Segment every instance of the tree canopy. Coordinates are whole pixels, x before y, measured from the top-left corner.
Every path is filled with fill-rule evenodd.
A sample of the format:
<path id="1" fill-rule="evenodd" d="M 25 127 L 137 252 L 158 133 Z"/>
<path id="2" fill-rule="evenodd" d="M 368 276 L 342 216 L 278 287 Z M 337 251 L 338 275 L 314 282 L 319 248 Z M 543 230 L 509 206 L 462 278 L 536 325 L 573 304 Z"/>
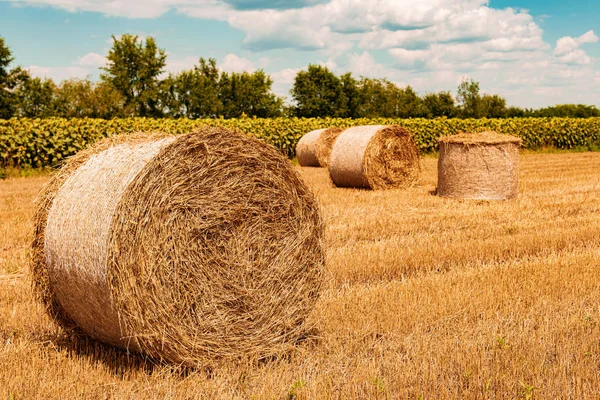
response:
<path id="1" fill-rule="evenodd" d="M 68 118 L 87 117 L 107 119 L 132 116 L 178 118 L 204 118 L 275 117 L 279 116 L 365 118 L 383 117 L 400 118 L 456 118 L 572 117 L 577 118 L 600 117 L 600 111 L 596 106 L 579 104 L 561 104 L 536 110 L 507 106 L 506 99 L 496 94 L 481 93 L 479 82 L 466 78 L 458 86 L 455 97 L 448 91 L 428 93 L 421 96 L 410 86 L 402 86 L 385 78 L 355 77 L 349 72 L 339 76 L 325 66 L 312 64 L 297 73 L 290 91 L 291 103 L 272 92 L 273 79 L 263 71 L 226 72 L 219 68 L 215 59 L 200 59 L 191 69 L 173 73 L 166 73 L 166 50 L 159 48 L 153 37 L 141 38 L 135 35 L 112 36 L 112 46 L 107 53 L 107 64 L 101 68 L 100 80 L 82 79 L 70 79 L 57 83 L 47 78 L 33 77 L 19 66 L 11 67 L 14 61 L 11 50 L 0 36 L 0 120 L 12 117 L 41 117 L 59 116 Z"/>

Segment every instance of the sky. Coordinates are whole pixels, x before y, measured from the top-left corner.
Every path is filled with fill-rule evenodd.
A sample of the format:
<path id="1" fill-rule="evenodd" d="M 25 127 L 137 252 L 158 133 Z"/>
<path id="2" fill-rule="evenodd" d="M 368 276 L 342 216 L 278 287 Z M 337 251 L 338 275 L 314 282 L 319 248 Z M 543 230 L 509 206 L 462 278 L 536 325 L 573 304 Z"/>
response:
<path id="1" fill-rule="evenodd" d="M 28 69 L 33 75 L 61 80 L 75 77 L 97 79 L 112 42 L 112 37 L 127 33 L 139 35 L 142 39 L 151 35 L 167 53 L 167 72 L 175 72 L 192 68 L 200 57 L 216 59 L 219 67 L 226 71 L 263 70 L 272 76 L 274 92 L 287 98 L 297 72 L 312 63 L 325 65 L 338 74 L 351 72 L 357 77 L 386 78 L 402 87 L 410 85 L 421 94 L 443 90 L 455 93 L 460 82 L 465 79 L 479 81 L 482 92 L 498 94 L 506 98 L 509 105 L 534 108 L 567 103 L 600 104 L 600 7 L 594 6 L 595 1 L 521 0 L 152 0 L 0 0 L 0 33 L 15 57 L 14 64 Z"/>

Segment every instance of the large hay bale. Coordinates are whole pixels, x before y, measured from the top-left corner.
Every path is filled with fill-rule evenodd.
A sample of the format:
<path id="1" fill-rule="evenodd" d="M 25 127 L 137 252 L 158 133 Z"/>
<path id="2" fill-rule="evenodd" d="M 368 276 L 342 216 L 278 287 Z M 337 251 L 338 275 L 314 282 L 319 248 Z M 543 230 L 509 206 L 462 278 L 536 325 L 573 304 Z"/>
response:
<path id="1" fill-rule="evenodd" d="M 336 140 L 343 131 L 342 128 L 335 127 L 331 127 L 322 131 L 319 136 L 316 142 L 315 147 L 315 154 L 320 166 L 323 167 L 328 167 L 330 162 L 331 153 Z"/>
<path id="2" fill-rule="evenodd" d="M 463 199 L 500 200 L 510 199 L 518 196 L 519 152 L 521 139 L 512 136 L 491 132 L 463 133 L 456 135 L 439 138 L 438 181 L 437 192 L 440 196 Z"/>
<path id="3" fill-rule="evenodd" d="M 320 135 L 325 129 L 318 129 L 310 132 L 304 135 L 298 142 L 296 148 L 296 153 L 298 161 L 300 166 L 309 167 L 320 167 L 319 161 L 316 155 L 316 144 L 318 139 Z"/>
<path id="4" fill-rule="evenodd" d="M 142 136 L 120 143 L 112 139 L 76 156 L 51 181 L 42 194 L 37 210 L 32 269 L 35 289 L 50 313 L 63 327 L 113 345 L 141 352 L 156 358 L 189 365 L 204 365 L 232 357 L 265 357 L 289 350 L 310 328 L 306 320 L 318 297 L 324 268 L 323 229 L 316 200 L 288 163 L 275 149 L 255 139 L 220 128 L 206 128 L 178 137 Z"/>
<path id="5" fill-rule="evenodd" d="M 404 128 L 396 125 L 384 126 L 360 126 L 347 129 L 338 137 L 332 150 L 329 169 L 331 178 L 336 186 L 345 187 L 380 189 L 407 188 L 419 178 L 420 166 L 419 152 L 412 134 Z"/>

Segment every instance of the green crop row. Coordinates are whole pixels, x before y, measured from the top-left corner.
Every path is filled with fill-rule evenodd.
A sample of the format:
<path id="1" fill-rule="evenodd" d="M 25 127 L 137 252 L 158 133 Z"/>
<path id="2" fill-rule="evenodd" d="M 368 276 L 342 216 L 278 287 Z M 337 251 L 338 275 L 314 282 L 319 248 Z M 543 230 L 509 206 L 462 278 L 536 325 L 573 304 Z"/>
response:
<path id="1" fill-rule="evenodd" d="M 220 126 L 245 132 L 275 146 L 289 157 L 295 156 L 295 145 L 302 136 L 312 130 L 333 126 L 346 127 L 361 125 L 383 125 L 396 124 L 404 126 L 415 134 L 415 140 L 423 153 L 436 151 L 438 137 L 456 133 L 492 130 L 522 138 L 524 148 L 531 149 L 550 147 L 565 149 L 587 146 L 598 146 L 600 142 L 600 118 L 579 119 L 563 118 L 483 119 L 390 119 L 386 118 L 368 119 L 301 119 L 293 118 L 259 119 L 250 118 L 236 119 L 206 119 L 202 120 L 174 119 L 155 119 L 137 118 L 108 120 L 96 119 L 75 119 L 50 118 L 46 119 L 20 119 L 0 120 L 0 167 L 36 167 L 57 166 L 65 159 L 104 137 L 142 131 L 161 131 L 174 134 L 189 132 L 195 127 L 203 125 Z"/>

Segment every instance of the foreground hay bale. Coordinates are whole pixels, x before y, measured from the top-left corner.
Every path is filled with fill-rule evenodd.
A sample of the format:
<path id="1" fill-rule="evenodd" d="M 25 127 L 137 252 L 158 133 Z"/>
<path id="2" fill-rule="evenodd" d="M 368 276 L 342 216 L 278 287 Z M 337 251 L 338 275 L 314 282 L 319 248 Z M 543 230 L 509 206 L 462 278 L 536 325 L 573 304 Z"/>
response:
<path id="1" fill-rule="evenodd" d="M 481 133 L 465 133 L 439 138 L 438 181 L 437 192 L 440 196 L 463 199 L 504 200 L 513 198 L 518 195 L 519 152 L 521 139 L 513 136 L 499 134 L 495 132 L 483 132 Z"/>
<path id="2" fill-rule="evenodd" d="M 331 153 L 336 140 L 343 131 L 342 128 L 335 127 L 331 127 L 322 131 L 319 136 L 316 142 L 315 147 L 315 154 L 320 166 L 323 167 L 328 167 L 330 162 Z"/>
<path id="3" fill-rule="evenodd" d="M 216 360 L 233 357 L 265 357 L 289 350 L 310 329 L 306 320 L 318 297 L 324 265 L 323 228 L 315 199 L 287 161 L 273 148 L 257 140 L 220 128 L 204 128 L 195 133 L 173 137 L 158 135 L 109 140 L 75 157 L 53 178 L 42 194 L 37 210 L 32 269 L 35 289 L 50 313 L 63 327 L 116 346 L 142 352 L 153 357 L 187 365 L 209 364 Z"/>
<path id="4" fill-rule="evenodd" d="M 316 155 L 316 144 L 318 139 L 320 135 L 325 129 L 318 129 L 310 132 L 304 135 L 298 142 L 296 148 L 296 153 L 298 161 L 300 166 L 309 167 L 320 167 L 319 161 Z"/>
<path id="5" fill-rule="evenodd" d="M 360 126 L 347 129 L 338 137 L 332 150 L 329 169 L 331 178 L 336 186 L 362 188 L 381 189 L 404 188 L 408 187 L 416 181 L 420 172 L 419 152 L 412 134 L 404 128 L 396 125 L 386 126 Z"/>

